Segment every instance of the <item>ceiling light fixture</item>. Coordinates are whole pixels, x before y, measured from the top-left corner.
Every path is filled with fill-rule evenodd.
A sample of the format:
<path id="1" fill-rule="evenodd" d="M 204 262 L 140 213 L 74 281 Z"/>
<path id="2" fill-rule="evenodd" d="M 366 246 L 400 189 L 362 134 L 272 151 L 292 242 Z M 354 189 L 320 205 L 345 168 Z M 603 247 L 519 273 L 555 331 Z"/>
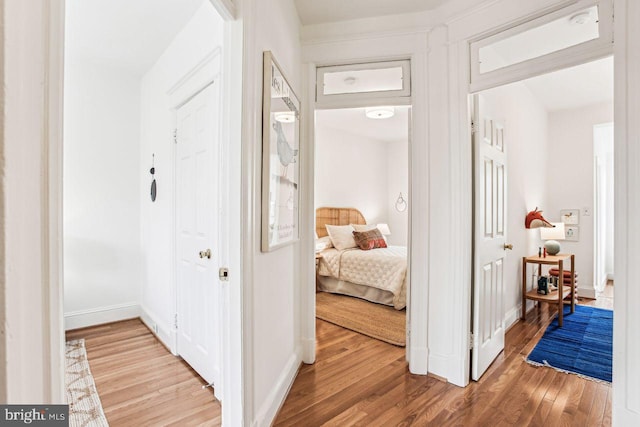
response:
<path id="1" fill-rule="evenodd" d="M 283 123 L 291 123 L 295 121 L 296 120 L 295 113 L 292 111 L 288 111 L 286 112 L 278 112 L 274 113 L 274 117 L 276 121 Z"/>
<path id="2" fill-rule="evenodd" d="M 576 14 L 570 17 L 569 22 L 573 25 L 583 25 L 589 23 L 591 20 L 591 15 L 588 11 L 584 11 Z"/>
<path id="3" fill-rule="evenodd" d="M 385 107 L 370 107 L 365 109 L 365 113 L 366 117 L 373 119 L 385 119 L 393 117 L 395 113 L 394 107 L 383 106 Z"/>
<path id="4" fill-rule="evenodd" d="M 348 77 L 347 77 L 343 80 L 345 84 L 350 86 L 354 84 L 355 84 L 356 80 L 357 80 L 356 77 L 350 76 Z"/>

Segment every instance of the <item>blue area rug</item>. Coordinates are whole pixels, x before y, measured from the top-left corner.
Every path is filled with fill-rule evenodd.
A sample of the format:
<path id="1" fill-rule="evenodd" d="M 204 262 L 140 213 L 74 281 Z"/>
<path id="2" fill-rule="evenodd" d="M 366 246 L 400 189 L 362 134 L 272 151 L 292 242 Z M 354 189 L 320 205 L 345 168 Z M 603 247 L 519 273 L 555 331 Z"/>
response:
<path id="1" fill-rule="evenodd" d="M 613 311 L 584 306 L 576 305 L 574 314 L 570 314 L 570 307 L 565 305 L 564 310 L 563 328 L 559 328 L 557 322 L 557 316 L 547 328 L 542 338 L 527 358 L 527 362 L 533 365 L 551 367 L 560 371 L 576 374 L 580 376 L 611 383 L 612 377 Z"/>

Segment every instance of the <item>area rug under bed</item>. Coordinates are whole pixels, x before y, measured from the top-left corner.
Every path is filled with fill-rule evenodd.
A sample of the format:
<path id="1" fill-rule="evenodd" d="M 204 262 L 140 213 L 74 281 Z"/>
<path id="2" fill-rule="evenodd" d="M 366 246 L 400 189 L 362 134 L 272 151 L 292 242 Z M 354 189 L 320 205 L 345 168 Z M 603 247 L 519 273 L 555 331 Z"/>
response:
<path id="1" fill-rule="evenodd" d="M 570 314 L 570 307 L 565 305 L 563 328 L 558 327 L 557 316 L 547 328 L 543 336 L 527 358 L 527 362 L 533 365 L 550 367 L 559 371 L 575 374 L 590 379 L 610 383 L 612 379 L 612 350 L 613 328 L 613 312 L 609 310 L 577 305 L 574 313 Z"/>
<path id="2" fill-rule="evenodd" d="M 391 307 L 373 303 L 352 297 L 324 292 L 318 292 L 316 296 L 316 317 L 345 328 L 398 346 L 406 346 L 406 319 L 405 310 L 398 311 Z"/>
<path id="3" fill-rule="evenodd" d="M 66 342 L 66 363 L 65 376 L 67 400 L 69 404 L 69 427 L 101 427 L 109 425 L 106 418 L 98 395 L 93 377 L 90 371 L 87 356 L 83 339 Z"/>

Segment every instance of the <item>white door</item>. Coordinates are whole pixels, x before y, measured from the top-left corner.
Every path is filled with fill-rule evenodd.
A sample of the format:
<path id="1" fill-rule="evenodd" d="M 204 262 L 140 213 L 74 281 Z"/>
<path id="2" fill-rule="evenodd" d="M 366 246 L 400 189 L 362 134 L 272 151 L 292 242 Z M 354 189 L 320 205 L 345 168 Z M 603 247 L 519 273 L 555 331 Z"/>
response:
<path id="1" fill-rule="evenodd" d="M 506 232 L 505 220 L 506 206 L 506 164 L 504 129 L 503 124 L 492 117 L 491 109 L 482 95 L 473 95 L 474 113 L 474 216 L 475 220 L 474 229 L 473 335 L 472 366 L 472 379 L 477 381 L 504 347 L 505 328 L 504 323 L 504 276 Z"/>
<path id="2" fill-rule="evenodd" d="M 188 363 L 209 383 L 215 383 L 219 387 L 221 353 L 220 348 L 220 290 L 218 274 L 218 205 L 219 183 L 219 83 L 214 82 L 181 106 L 177 112 L 176 155 L 176 202 L 177 306 L 177 352 Z"/>

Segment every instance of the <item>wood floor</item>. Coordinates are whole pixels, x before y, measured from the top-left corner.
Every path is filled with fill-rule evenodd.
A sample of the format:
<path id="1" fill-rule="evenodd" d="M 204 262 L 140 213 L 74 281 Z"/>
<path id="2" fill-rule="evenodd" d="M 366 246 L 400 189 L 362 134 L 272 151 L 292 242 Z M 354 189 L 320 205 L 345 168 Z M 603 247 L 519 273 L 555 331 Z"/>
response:
<path id="1" fill-rule="evenodd" d="M 139 319 L 71 331 L 67 332 L 67 340 L 84 338 L 91 371 L 108 421 L 111 426 L 220 426 L 221 406 L 214 398 L 211 389 L 202 390 L 202 386 L 205 382 L 181 359 L 174 356 L 156 339 Z"/>
<path id="2" fill-rule="evenodd" d="M 525 322 L 518 322 L 508 331 L 504 350 L 481 379 L 465 388 L 460 388 L 431 377 L 413 375 L 408 372 L 403 349 L 361 335 L 320 320 L 317 321 L 317 356 L 315 365 L 303 365 L 287 398 L 275 422 L 276 426 L 537 426 L 611 426 L 611 386 L 557 372 L 548 368 L 536 368 L 523 361 L 542 335 L 554 312 L 550 313 L 546 303 L 541 308 L 530 311 Z M 612 300 L 605 299 L 596 301 L 581 301 L 586 305 L 607 307 Z"/>

